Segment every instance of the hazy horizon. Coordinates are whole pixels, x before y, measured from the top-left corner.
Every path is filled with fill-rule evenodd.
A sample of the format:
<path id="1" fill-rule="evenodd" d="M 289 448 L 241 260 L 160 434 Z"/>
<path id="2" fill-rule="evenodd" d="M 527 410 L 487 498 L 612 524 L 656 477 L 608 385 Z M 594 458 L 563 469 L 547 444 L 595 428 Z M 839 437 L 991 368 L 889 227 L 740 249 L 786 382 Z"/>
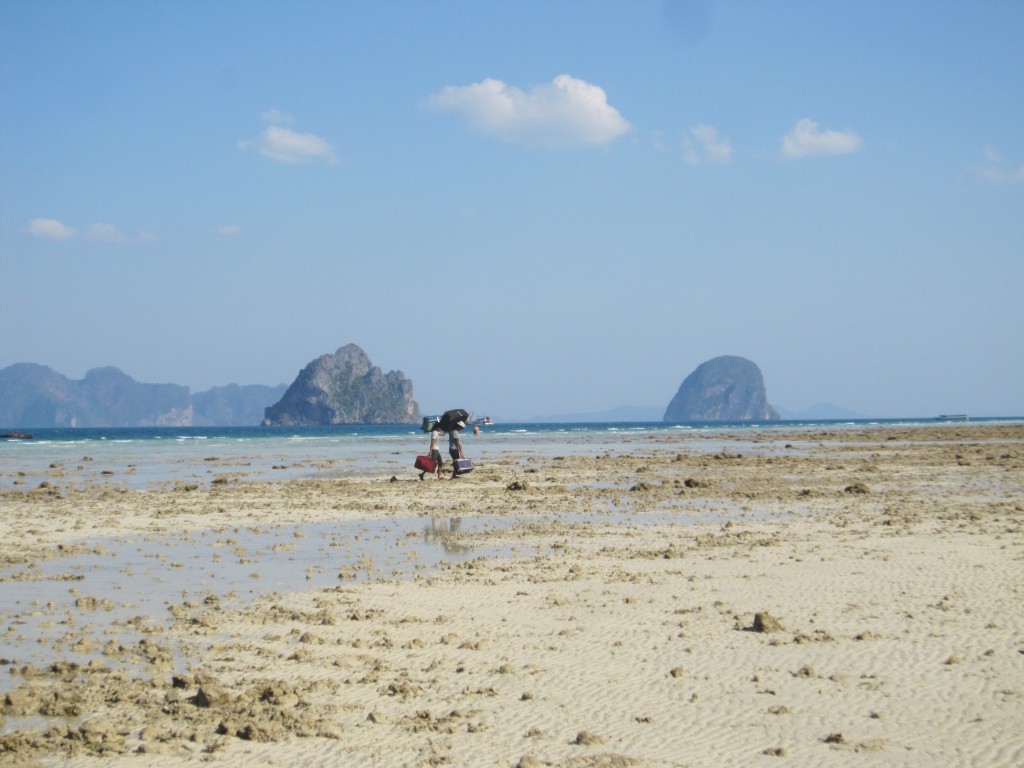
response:
<path id="1" fill-rule="evenodd" d="M 309 361 L 354 342 L 384 371 L 401 370 L 414 384 L 417 402 L 429 409 L 453 403 L 490 415 L 594 413 L 629 403 L 666 404 L 697 365 L 720 355 L 741 355 L 760 366 L 770 403 L 798 413 L 824 401 L 875 418 L 1024 414 L 1024 104 L 1019 97 L 1024 69 L 1024 2 L 862 4 L 720 0 L 383 3 L 162 3 L 7 0 L 0 10 L 0 258 L 5 288 L 0 306 L 0 367 L 34 361 L 78 380 L 92 367 L 114 366 L 141 382 L 177 382 L 197 392 L 228 384 L 289 384 Z"/>
<path id="2" fill-rule="evenodd" d="M 661 421 L 668 405 L 627 403 L 621 403 L 590 411 L 533 413 L 528 415 L 503 413 L 500 409 L 496 411 L 473 411 L 473 418 L 495 417 L 502 422 L 529 422 L 618 421 Z M 839 404 L 821 400 L 806 408 L 794 409 L 784 404 L 772 402 L 770 397 L 769 402 L 780 414 L 782 420 L 822 420 L 903 418 L 920 419 L 934 418 L 944 414 L 910 413 L 886 416 L 857 412 Z M 169 384 L 188 387 L 191 395 L 204 394 L 212 389 L 236 386 L 259 386 L 271 389 L 282 387 L 287 388 L 293 382 L 282 382 L 274 385 L 249 382 L 231 382 L 199 390 L 174 381 L 158 382 L 135 381 L 140 384 L 156 385 Z M 1024 414 L 983 412 L 964 415 L 976 418 L 1022 418 Z M 431 407 L 424 407 L 421 403 L 421 411 L 425 414 L 439 414 L 453 406 L 451 401 Z M 943 413 L 949 414 L 962 413 L 953 409 Z M 128 371 L 120 372 L 134 379 Z M 81 378 L 65 377 L 80 382 Z M 94 366 L 91 370 L 106 366 Z M 35 365 L 44 365 L 39 363 L 29 363 Z"/>

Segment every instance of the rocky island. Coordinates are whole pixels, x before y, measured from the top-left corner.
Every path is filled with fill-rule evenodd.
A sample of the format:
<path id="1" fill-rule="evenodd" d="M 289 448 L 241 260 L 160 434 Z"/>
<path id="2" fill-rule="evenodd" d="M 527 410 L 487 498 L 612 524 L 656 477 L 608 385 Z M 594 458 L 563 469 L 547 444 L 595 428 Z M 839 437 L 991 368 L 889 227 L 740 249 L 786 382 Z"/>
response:
<path id="1" fill-rule="evenodd" d="M 365 352 L 354 343 L 339 348 L 334 354 L 322 355 L 304 367 L 279 402 L 266 408 L 263 426 L 299 426 L 349 424 L 393 424 L 418 423 L 421 418 L 419 406 L 413 398 L 413 384 L 399 371 L 383 372 L 372 364 Z"/>
<path id="2" fill-rule="evenodd" d="M 745 358 L 734 356 L 721 356 L 701 364 L 684 380 L 675 396 L 669 404 L 662 419 L 666 422 L 715 421 L 745 421 L 780 420 L 779 414 L 768 404 L 762 374 L 757 365 Z"/>

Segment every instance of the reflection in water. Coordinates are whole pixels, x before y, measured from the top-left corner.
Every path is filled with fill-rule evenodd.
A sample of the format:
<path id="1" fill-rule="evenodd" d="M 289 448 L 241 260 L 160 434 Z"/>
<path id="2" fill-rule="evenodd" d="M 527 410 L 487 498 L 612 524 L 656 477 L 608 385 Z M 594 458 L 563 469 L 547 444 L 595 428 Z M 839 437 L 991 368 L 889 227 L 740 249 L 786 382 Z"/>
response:
<path id="1" fill-rule="evenodd" d="M 60 550 L 60 555 L 26 564 L 0 566 L 0 658 L 18 667 L 29 663 L 43 668 L 60 659 L 84 665 L 95 659 L 110 661 L 102 653 L 108 640 L 127 646 L 137 645 L 149 632 L 166 630 L 182 612 L 215 597 L 221 610 L 239 609 L 263 595 L 329 588 L 344 582 L 411 578 L 443 563 L 473 556 L 510 556 L 511 548 L 481 542 L 470 548 L 458 540 L 487 528 L 507 526 L 508 519 L 480 517 L 434 519 L 422 537 L 423 517 L 330 521 L 239 528 L 226 531 L 197 530 L 159 536 L 149 534 L 94 540 L 93 545 Z M 0 676 L 0 698 L 18 682 L 14 677 Z"/>
<path id="2" fill-rule="evenodd" d="M 510 528 L 518 521 L 508 516 L 433 517 L 426 526 L 422 517 L 327 521 L 247 527 L 221 531 L 203 529 L 173 533 L 90 539 L 90 544 L 55 551 L 52 557 L 0 567 L 0 660 L 11 662 L 3 666 L 48 666 L 58 659 L 84 665 L 95 659 L 111 662 L 103 653 L 107 643 L 115 640 L 124 646 L 137 645 L 152 631 L 165 631 L 186 613 L 214 598 L 220 610 L 242 609 L 263 595 L 335 588 L 341 579 L 359 582 L 411 578 L 443 563 L 478 557 L 509 557 L 534 547 L 531 540 L 517 546 L 483 534 Z M 699 507 L 661 509 L 642 514 L 614 507 L 576 514 L 531 517 L 528 522 L 534 531 L 567 535 L 576 524 L 684 525 L 751 515 L 724 502 L 718 508 L 709 500 Z M 16 678 L 0 675 L 0 698 L 16 683 Z"/>
<path id="3" fill-rule="evenodd" d="M 453 554 L 465 554 L 471 550 L 470 546 L 462 543 L 459 534 L 462 522 L 462 517 L 442 518 L 432 515 L 430 525 L 424 528 L 424 540 L 428 543 L 436 543 L 441 545 L 446 553 Z"/>

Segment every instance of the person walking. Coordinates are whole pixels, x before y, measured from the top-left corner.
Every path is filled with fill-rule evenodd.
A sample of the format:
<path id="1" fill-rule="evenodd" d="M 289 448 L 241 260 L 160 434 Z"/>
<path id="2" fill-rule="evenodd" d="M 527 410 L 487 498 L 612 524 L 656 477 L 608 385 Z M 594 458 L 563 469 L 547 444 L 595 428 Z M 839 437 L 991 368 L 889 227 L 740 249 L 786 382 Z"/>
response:
<path id="1" fill-rule="evenodd" d="M 441 433 L 440 428 L 435 426 L 430 434 L 430 446 L 427 456 L 435 461 L 435 472 L 437 480 L 442 478 L 443 462 L 442 456 L 439 449 L 439 440 Z M 426 471 L 420 472 L 420 479 L 424 481 Z"/>
<path id="2" fill-rule="evenodd" d="M 453 462 L 453 473 L 451 479 L 457 478 L 460 474 L 456 462 L 459 459 L 465 458 L 463 452 L 460 430 L 465 427 L 465 423 L 460 421 L 455 424 L 456 428 L 448 432 L 449 442 L 449 452 Z"/>

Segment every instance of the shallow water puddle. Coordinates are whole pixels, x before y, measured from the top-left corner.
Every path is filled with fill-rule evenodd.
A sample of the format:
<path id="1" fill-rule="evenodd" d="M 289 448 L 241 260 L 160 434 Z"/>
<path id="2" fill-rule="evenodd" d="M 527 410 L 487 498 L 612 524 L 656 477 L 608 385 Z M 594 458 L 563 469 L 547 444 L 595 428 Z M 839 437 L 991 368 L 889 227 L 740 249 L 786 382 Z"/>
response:
<path id="1" fill-rule="evenodd" d="M 498 525 L 509 526 L 509 519 L 404 518 L 391 520 L 328 522 L 246 528 L 225 532 L 199 531 L 179 535 L 105 540 L 62 557 L 0 570 L 0 664 L 14 668 L 28 664 L 47 666 L 57 659 L 83 664 L 103 655 L 104 646 L 112 640 L 121 645 L 137 644 L 142 636 L 162 631 L 171 623 L 173 606 L 214 596 L 223 607 L 237 607 L 269 592 L 293 592 L 379 578 L 402 578 L 445 561 L 509 554 L 509 550 L 470 543 L 473 535 Z M 0 690 L 9 690 L 17 682 L 0 677 Z"/>
<path id="2" fill-rule="evenodd" d="M 503 515 L 471 518 L 405 518 L 254 526 L 219 532 L 207 530 L 96 541 L 62 556 L 28 565 L 0 569 L 0 664 L 14 670 L 30 665 L 43 669 L 58 660 L 84 665 L 96 660 L 121 667 L 137 665 L 105 650 L 110 646 L 136 647 L 147 637 L 159 640 L 185 606 L 211 601 L 226 609 L 242 608 L 261 596 L 276 592 L 289 593 L 377 579 L 409 578 L 445 563 L 483 556 L 511 557 L 518 548 L 486 545 L 481 535 L 523 522 Z M 662 508 L 630 511 L 599 503 L 591 512 L 540 516 L 529 522 L 542 525 L 621 524 L 659 525 L 719 521 L 735 510 Z M 17 686 L 19 676 L 0 677 L 0 693 Z M 173 648 L 178 663 L 181 649 Z"/>

